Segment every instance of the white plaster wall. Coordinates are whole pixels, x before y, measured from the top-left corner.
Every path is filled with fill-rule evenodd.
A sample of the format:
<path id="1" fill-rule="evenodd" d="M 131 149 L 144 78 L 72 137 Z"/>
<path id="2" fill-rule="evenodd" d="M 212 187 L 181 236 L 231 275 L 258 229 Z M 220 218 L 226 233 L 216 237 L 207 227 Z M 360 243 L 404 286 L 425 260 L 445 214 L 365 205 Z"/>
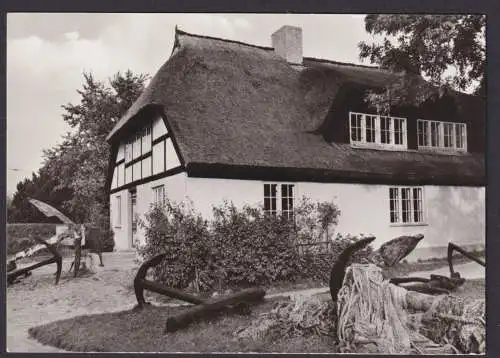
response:
<path id="1" fill-rule="evenodd" d="M 387 241 L 400 235 L 422 233 L 426 236 L 418 247 L 445 246 L 451 241 L 458 244 L 485 243 L 485 188 L 465 187 L 448 187 L 424 186 L 424 202 L 427 220 L 425 225 L 400 226 L 391 225 L 389 218 L 389 185 L 372 185 L 325 183 L 309 183 L 301 182 L 296 184 L 296 198 L 307 197 L 315 201 L 333 201 L 339 206 L 341 213 L 336 231 L 343 234 L 374 234 L 377 238 L 374 244 L 375 248 Z M 212 206 L 222 204 L 224 200 L 232 201 L 238 207 L 248 204 L 254 206 L 263 204 L 263 181 L 217 179 L 187 178 L 187 194 L 197 210 L 206 218 L 212 217 Z"/>
<path id="2" fill-rule="evenodd" d="M 121 191 L 114 193 L 110 195 L 110 221 L 111 227 L 114 233 L 115 250 L 124 250 L 129 249 L 128 237 L 127 234 L 129 228 L 128 219 L 128 198 L 129 194 L 128 190 L 121 190 Z M 116 198 L 121 195 L 121 225 L 117 225 L 115 221 L 116 216 L 118 208 Z"/>
<path id="3" fill-rule="evenodd" d="M 167 138 L 166 141 L 165 148 L 166 148 L 165 153 L 166 159 L 165 157 L 166 167 L 165 171 L 166 170 L 167 170 L 180 166 L 180 161 L 178 157 L 172 142 L 171 138 Z"/>
<path id="4" fill-rule="evenodd" d="M 163 119 L 160 115 L 154 119 L 152 127 L 152 135 L 153 135 L 152 139 L 154 140 L 168 132 L 166 127 L 165 126 Z"/>
<path id="5" fill-rule="evenodd" d="M 484 188 L 425 186 L 423 190 L 426 224 L 406 226 L 402 225 L 391 225 L 389 219 L 389 185 L 337 184 L 309 183 L 299 183 L 300 193 L 309 197 L 314 200 L 334 200 L 341 210 L 337 232 L 345 234 L 374 234 L 377 238 L 373 245 L 377 247 L 384 242 L 401 235 L 420 233 L 424 234 L 424 239 L 418 247 L 445 246 L 451 241 L 459 244 L 485 242 L 485 203 Z"/>
<path id="6" fill-rule="evenodd" d="M 197 178 L 187 177 L 187 195 L 197 212 L 207 219 L 212 217 L 212 207 L 220 205 L 226 200 L 231 201 L 240 208 L 247 204 L 251 206 L 256 206 L 263 205 L 263 182 L 246 180 L 220 179 L 213 179 Z"/>
<path id="7" fill-rule="evenodd" d="M 472 187 L 448 187 L 424 186 L 424 204 L 427 221 L 425 225 L 401 226 L 391 225 L 389 221 L 389 185 L 379 185 L 314 183 L 296 182 L 296 198 L 307 197 L 314 201 L 333 201 L 339 206 L 341 213 L 336 232 L 344 234 L 374 234 L 377 238 L 373 246 L 376 248 L 385 242 L 400 235 L 422 233 L 425 237 L 418 247 L 444 247 L 451 241 L 460 245 L 476 244 L 485 245 L 485 189 Z M 246 204 L 253 206 L 263 206 L 263 181 L 192 178 L 187 177 L 184 172 L 176 175 L 147 183 L 137 187 L 137 210 L 143 216 L 152 202 L 152 187 L 164 184 L 169 200 L 180 202 L 188 198 L 199 213 L 207 219 L 212 218 L 212 205 L 221 205 L 225 200 L 231 201 L 239 208 Z M 122 200 L 122 228 L 115 230 L 115 239 L 117 247 L 123 242 L 128 245 L 126 233 L 128 202 Z M 121 197 L 128 198 L 128 190 Z M 143 237 L 142 231 L 138 236 Z M 114 202 L 112 199 L 112 211 Z"/>
<path id="8" fill-rule="evenodd" d="M 120 160 L 124 159 L 125 147 L 125 145 L 122 141 L 119 145 L 119 148 L 117 152 L 116 162 L 120 161 Z"/>
<path id="9" fill-rule="evenodd" d="M 136 209 L 140 219 L 145 220 L 145 215 L 150 208 L 153 201 L 153 193 L 152 188 L 157 186 L 164 185 L 167 198 L 172 201 L 181 202 L 185 200 L 186 196 L 186 174 L 183 172 L 178 174 L 145 183 L 136 187 L 137 196 Z M 128 233 L 130 228 L 129 197 L 128 189 L 115 193 L 110 196 L 110 215 L 112 227 L 114 232 L 115 246 L 117 250 L 125 250 L 131 248 Z M 115 227 L 113 222 L 116 208 L 116 202 L 115 198 L 120 194 L 122 197 L 122 223 L 120 227 Z M 137 235 L 140 241 L 144 243 L 144 232 L 140 224 L 138 230 Z"/>

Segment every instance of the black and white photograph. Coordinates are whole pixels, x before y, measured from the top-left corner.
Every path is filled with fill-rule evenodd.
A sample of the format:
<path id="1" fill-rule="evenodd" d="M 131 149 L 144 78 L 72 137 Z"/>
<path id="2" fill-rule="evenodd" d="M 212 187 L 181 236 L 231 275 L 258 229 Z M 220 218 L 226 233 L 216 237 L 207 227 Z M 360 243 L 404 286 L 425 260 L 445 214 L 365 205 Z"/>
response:
<path id="1" fill-rule="evenodd" d="M 53 353 L 77 352 L 238 353 L 338 353 L 411 355 L 486 354 L 486 105 L 487 22 L 485 14 L 441 14 L 129 13 L 16 12 L 6 15 L 6 347 L 8 352 Z"/>

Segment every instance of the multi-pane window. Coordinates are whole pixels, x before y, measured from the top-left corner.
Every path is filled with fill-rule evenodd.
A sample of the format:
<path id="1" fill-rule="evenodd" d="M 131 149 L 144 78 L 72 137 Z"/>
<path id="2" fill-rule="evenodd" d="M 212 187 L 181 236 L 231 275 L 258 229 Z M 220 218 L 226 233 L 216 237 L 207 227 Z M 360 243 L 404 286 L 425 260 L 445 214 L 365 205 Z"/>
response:
<path id="1" fill-rule="evenodd" d="M 460 124 L 456 123 L 454 127 L 455 127 L 455 148 L 458 149 L 465 149 L 466 147 L 466 125 L 464 124 Z"/>
<path id="2" fill-rule="evenodd" d="M 161 186 L 154 187 L 152 188 L 153 192 L 153 202 L 155 205 L 159 205 L 163 206 L 165 203 L 166 196 L 165 195 L 165 190 L 164 185 L 159 185 Z"/>
<path id="3" fill-rule="evenodd" d="M 264 211 L 266 214 L 275 215 L 277 214 L 277 184 L 264 184 Z"/>
<path id="4" fill-rule="evenodd" d="M 424 223 L 424 219 L 423 196 L 421 187 L 394 187 L 389 189 L 389 196 L 390 222 L 396 224 L 417 224 Z"/>
<path id="5" fill-rule="evenodd" d="M 264 213 L 275 216 L 279 213 L 288 219 L 292 219 L 294 215 L 294 184 L 264 184 Z"/>
<path id="6" fill-rule="evenodd" d="M 293 191 L 294 185 L 290 184 L 282 184 L 281 187 L 281 199 L 282 205 L 281 207 L 282 211 L 282 215 L 289 219 L 293 219 L 294 207 L 294 200 Z"/>
<path id="7" fill-rule="evenodd" d="M 137 225 L 138 221 L 137 208 L 137 193 L 135 192 L 130 192 L 130 206 L 132 223 L 131 223 L 132 233 L 134 236 L 137 232 Z"/>
<path id="8" fill-rule="evenodd" d="M 439 147 L 441 146 L 441 142 L 440 139 L 441 139 L 440 135 L 441 123 L 439 122 L 430 122 L 431 145 L 431 146 L 435 147 Z"/>
<path id="9" fill-rule="evenodd" d="M 406 119 L 397 117 L 383 116 L 369 114 L 350 112 L 350 117 L 349 121 L 350 129 L 350 140 L 353 145 L 380 147 L 399 149 L 406 148 L 407 144 L 406 133 Z"/>
<path id="10" fill-rule="evenodd" d="M 366 142 L 369 143 L 375 143 L 376 141 L 376 120 L 377 116 L 371 115 L 365 115 L 366 138 Z"/>
<path id="11" fill-rule="evenodd" d="M 454 146 L 453 143 L 453 123 L 443 123 L 443 143 L 444 147 L 448 148 L 452 148 Z"/>
<path id="12" fill-rule="evenodd" d="M 424 148 L 435 148 L 464 151 L 466 150 L 466 124 L 464 123 L 443 122 L 424 120 L 418 120 L 417 124 L 418 146 Z"/>

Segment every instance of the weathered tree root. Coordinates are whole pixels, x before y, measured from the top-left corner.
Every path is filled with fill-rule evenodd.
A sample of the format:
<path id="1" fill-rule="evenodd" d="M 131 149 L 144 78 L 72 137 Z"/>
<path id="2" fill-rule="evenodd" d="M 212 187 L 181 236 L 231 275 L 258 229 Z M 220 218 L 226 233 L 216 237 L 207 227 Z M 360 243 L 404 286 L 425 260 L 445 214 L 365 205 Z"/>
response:
<path id="1" fill-rule="evenodd" d="M 34 237 L 35 240 L 41 244 L 45 245 L 49 251 L 53 254 L 53 257 L 27 267 L 9 272 L 7 276 L 7 280 L 8 284 L 13 284 L 16 278 L 23 275 L 28 276 L 30 275 L 32 270 L 53 263 L 57 264 L 55 285 L 57 285 L 59 281 L 61 275 L 62 269 L 62 257 L 59 252 L 55 246 L 48 243 L 44 240 L 38 237 Z"/>

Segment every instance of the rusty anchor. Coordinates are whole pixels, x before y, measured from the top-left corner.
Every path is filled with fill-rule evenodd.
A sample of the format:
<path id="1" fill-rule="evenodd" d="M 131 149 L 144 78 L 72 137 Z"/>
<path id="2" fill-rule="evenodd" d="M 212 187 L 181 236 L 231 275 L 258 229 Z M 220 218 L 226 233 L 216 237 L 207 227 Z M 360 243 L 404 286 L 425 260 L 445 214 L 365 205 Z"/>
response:
<path id="1" fill-rule="evenodd" d="M 148 280 L 145 278 L 149 269 L 154 266 L 158 265 L 169 254 L 164 253 L 156 256 L 141 265 L 134 279 L 134 290 L 138 304 L 136 305 L 135 309 L 141 309 L 151 304 L 145 301 L 144 294 L 144 289 L 194 304 L 194 306 L 188 308 L 181 313 L 168 318 L 165 326 L 164 333 L 177 331 L 188 326 L 191 322 L 209 317 L 222 311 L 237 312 L 237 313 L 248 314 L 250 310 L 250 304 L 259 302 L 263 300 L 265 295 L 265 290 L 258 288 L 253 288 L 244 290 L 230 295 L 218 297 L 210 299 L 204 299 L 170 287 L 160 283 Z"/>
<path id="2" fill-rule="evenodd" d="M 56 263 L 57 267 L 55 284 L 57 285 L 59 281 L 61 275 L 62 269 L 62 256 L 54 245 L 48 243 L 44 240 L 38 237 L 34 237 L 35 240 L 41 244 L 45 245 L 50 252 L 52 253 L 53 257 L 47 259 L 32 265 L 19 269 L 15 269 L 9 272 L 7 276 L 7 284 L 13 284 L 16 278 L 23 275 L 28 276 L 30 275 L 32 270 L 52 263 Z"/>

